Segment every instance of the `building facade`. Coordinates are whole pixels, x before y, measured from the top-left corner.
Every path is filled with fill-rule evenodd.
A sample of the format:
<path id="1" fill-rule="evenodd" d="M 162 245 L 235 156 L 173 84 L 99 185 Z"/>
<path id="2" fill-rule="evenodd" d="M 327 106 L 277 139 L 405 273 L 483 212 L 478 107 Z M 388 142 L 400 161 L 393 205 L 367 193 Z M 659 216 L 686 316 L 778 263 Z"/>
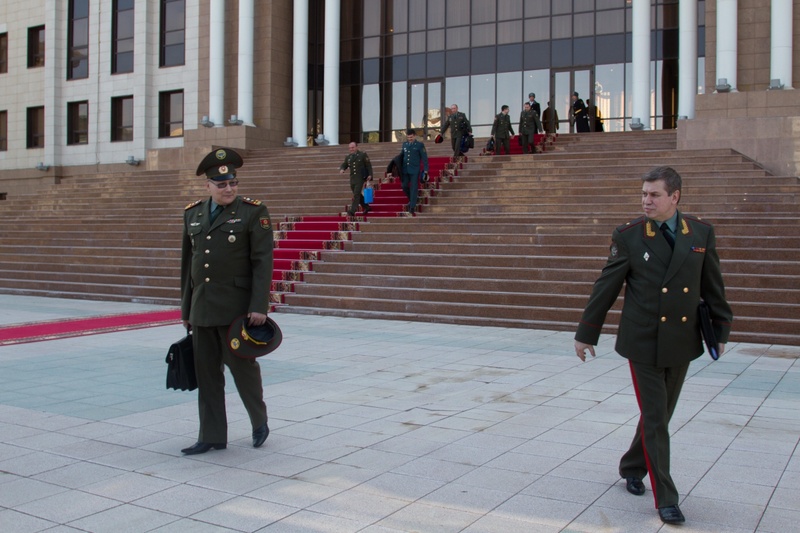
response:
<path id="1" fill-rule="evenodd" d="M 404 130 L 412 126 L 429 139 L 437 133 L 450 103 L 467 113 L 478 136 L 487 135 L 500 105 L 509 105 L 514 118 L 531 91 L 544 110 L 550 101 L 561 118 L 559 133 L 569 132 L 569 97 L 574 91 L 596 103 L 607 130 L 678 128 L 679 146 L 731 146 L 781 172 L 796 172 L 799 151 L 793 144 L 799 95 L 792 88 L 800 70 L 799 0 L 397 0 L 207 0 L 5 0 L 0 6 L 0 180 L 63 175 L 131 164 L 150 169 L 189 169 L 212 144 L 242 148 L 402 140 Z"/>

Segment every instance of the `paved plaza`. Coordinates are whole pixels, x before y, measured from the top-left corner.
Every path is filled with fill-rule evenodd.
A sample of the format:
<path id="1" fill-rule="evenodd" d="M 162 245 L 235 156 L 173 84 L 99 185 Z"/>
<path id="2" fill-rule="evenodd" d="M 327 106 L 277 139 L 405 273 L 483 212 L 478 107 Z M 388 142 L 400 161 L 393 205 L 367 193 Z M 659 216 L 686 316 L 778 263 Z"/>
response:
<path id="1" fill-rule="evenodd" d="M 582 364 L 574 354 L 572 333 L 311 316 L 273 313 L 285 335 L 281 348 L 261 360 L 271 433 L 263 448 L 252 449 L 249 422 L 230 379 L 228 385 L 229 449 L 185 458 L 178 450 L 194 443 L 197 435 L 196 393 L 165 390 L 166 349 L 184 334 L 180 324 L 0 347 L 0 532 L 40 532 L 303 532 L 424 533 L 605 532 L 795 532 L 800 524 L 800 347 L 732 343 L 717 363 L 705 355 L 693 363 L 672 423 L 672 470 L 687 520 L 685 526 L 663 526 L 655 510 L 648 480 L 646 496 L 630 496 L 617 474 L 617 462 L 632 438 L 638 414 L 627 362 L 613 352 L 613 336 L 603 336 L 595 359 Z M 0 295 L 0 325 L 165 309 L 159 306 Z"/>

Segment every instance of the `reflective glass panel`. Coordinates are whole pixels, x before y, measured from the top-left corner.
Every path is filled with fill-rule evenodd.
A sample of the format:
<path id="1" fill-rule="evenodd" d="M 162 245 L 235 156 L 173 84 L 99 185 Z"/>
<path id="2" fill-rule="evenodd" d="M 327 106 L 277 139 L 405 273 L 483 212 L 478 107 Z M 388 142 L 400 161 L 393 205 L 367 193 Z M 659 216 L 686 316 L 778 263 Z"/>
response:
<path id="1" fill-rule="evenodd" d="M 621 131 L 622 121 L 625 115 L 625 98 L 624 63 L 606 65 L 599 65 L 595 67 L 595 81 L 594 100 L 604 122 L 604 131 Z M 620 119 L 615 121 L 612 119 Z"/>
<path id="2" fill-rule="evenodd" d="M 396 131 L 402 131 L 406 129 L 407 115 L 407 82 L 396 82 L 392 84 L 392 94 L 391 98 L 392 102 L 392 114 L 391 129 Z M 406 136 L 403 134 L 402 139 Z"/>
<path id="3" fill-rule="evenodd" d="M 377 132 L 380 128 L 380 114 L 378 111 L 380 108 L 380 93 L 378 84 L 369 84 L 362 87 L 362 111 L 361 116 L 362 128 L 365 133 L 370 132 Z"/>
<path id="4" fill-rule="evenodd" d="M 519 0 L 497 0 L 497 16 L 499 21 L 508 20 L 523 19 L 523 3 Z"/>
<path id="5" fill-rule="evenodd" d="M 492 22 L 496 21 L 496 2 L 493 2 L 485 0 L 472 0 L 472 24 L 476 24 Z"/>
<path id="6" fill-rule="evenodd" d="M 524 72 L 524 81 L 521 94 L 519 98 L 519 107 L 528 99 L 528 93 L 533 92 L 536 96 L 536 101 L 540 103 L 542 111 L 546 108 L 546 104 L 550 97 L 550 69 L 541 69 L 539 70 L 532 70 Z"/>
<path id="7" fill-rule="evenodd" d="M 496 44 L 496 24 L 484 24 L 482 25 L 476 25 L 472 26 L 472 37 L 471 46 L 473 47 L 490 46 Z"/>
<path id="8" fill-rule="evenodd" d="M 592 36 L 595 34 L 594 25 L 594 13 L 583 13 L 574 15 L 574 37 Z"/>
<path id="9" fill-rule="evenodd" d="M 506 44 L 522 42 L 523 35 L 522 28 L 522 20 L 514 20 L 516 21 L 502 22 L 497 24 L 497 44 Z"/>
<path id="10" fill-rule="evenodd" d="M 470 24 L 470 6 L 471 0 L 446 0 L 446 22 L 448 27 L 466 25 Z"/>
<path id="11" fill-rule="evenodd" d="M 552 39 L 559 39 L 572 37 L 572 15 L 564 15 L 562 16 L 556 16 L 552 17 Z"/>
<path id="12" fill-rule="evenodd" d="M 411 54 L 425 52 L 426 50 L 426 32 L 415 32 L 409 34 L 408 52 Z"/>
<path id="13" fill-rule="evenodd" d="M 550 39 L 550 18 L 538 18 L 525 20 L 524 38 L 526 42 L 539 41 L 545 41 Z"/>
<path id="14" fill-rule="evenodd" d="M 624 10 L 612 10 L 608 11 L 601 11 L 596 13 L 597 22 L 596 27 L 596 34 L 600 35 L 604 34 L 623 33 L 625 20 L 624 15 Z"/>
<path id="15" fill-rule="evenodd" d="M 546 16 L 550 15 L 550 0 L 525 0 L 524 5 L 524 14 L 525 18 Z"/>
<path id="16" fill-rule="evenodd" d="M 409 7 L 410 7 L 409 18 L 409 31 L 417 31 L 426 29 L 426 0 L 410 0 Z M 379 4 L 379 1 L 374 3 Z"/>
<path id="17" fill-rule="evenodd" d="M 459 111 L 466 113 L 469 119 L 469 76 L 461 76 L 446 79 L 445 94 L 445 107 L 455 104 L 459 106 Z"/>
<path id="18" fill-rule="evenodd" d="M 439 28 L 443 28 L 445 25 L 445 0 L 428 0 L 427 4 L 428 6 L 428 16 L 427 25 L 428 29 Z"/>
<path id="19" fill-rule="evenodd" d="M 384 2 L 368 1 L 363 3 L 363 11 L 364 15 L 363 24 L 363 32 L 364 36 L 374 36 L 380 34 L 381 26 L 381 7 Z"/>
<path id="20" fill-rule="evenodd" d="M 496 90 L 496 102 L 495 106 L 497 109 L 495 114 L 499 113 L 502 105 L 508 105 L 510 110 L 509 115 L 516 131 L 516 120 L 520 113 L 523 100 L 521 96 L 523 92 L 522 83 L 522 72 L 515 72 L 501 73 L 497 75 Z"/>

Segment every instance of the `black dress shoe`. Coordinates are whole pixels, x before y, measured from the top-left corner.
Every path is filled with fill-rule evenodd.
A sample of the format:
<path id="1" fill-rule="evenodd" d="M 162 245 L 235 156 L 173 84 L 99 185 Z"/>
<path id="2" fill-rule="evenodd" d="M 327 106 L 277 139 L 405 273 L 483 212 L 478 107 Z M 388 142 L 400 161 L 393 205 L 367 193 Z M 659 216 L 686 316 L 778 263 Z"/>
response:
<path id="1" fill-rule="evenodd" d="M 372 208 L 368 205 L 367 205 L 363 208 L 363 212 L 365 215 L 368 214 L 371 209 Z"/>
<path id="2" fill-rule="evenodd" d="M 661 519 L 664 523 L 671 524 L 680 524 L 685 522 L 685 518 L 677 504 L 676 505 L 658 508 L 659 515 Z"/>
<path id="3" fill-rule="evenodd" d="M 252 435 L 253 439 L 253 447 L 257 448 L 261 446 L 266 440 L 269 434 L 269 429 L 267 423 L 264 423 L 262 426 L 254 430 Z"/>
<path id="4" fill-rule="evenodd" d="M 626 488 L 629 493 L 636 495 L 641 495 L 645 494 L 645 487 L 643 483 L 640 479 L 634 477 L 626 478 Z"/>
<path id="5" fill-rule="evenodd" d="M 193 446 L 186 448 L 182 449 L 181 452 L 186 455 L 193 455 L 205 453 L 212 449 L 219 450 L 226 448 L 226 443 L 206 443 L 197 441 Z"/>

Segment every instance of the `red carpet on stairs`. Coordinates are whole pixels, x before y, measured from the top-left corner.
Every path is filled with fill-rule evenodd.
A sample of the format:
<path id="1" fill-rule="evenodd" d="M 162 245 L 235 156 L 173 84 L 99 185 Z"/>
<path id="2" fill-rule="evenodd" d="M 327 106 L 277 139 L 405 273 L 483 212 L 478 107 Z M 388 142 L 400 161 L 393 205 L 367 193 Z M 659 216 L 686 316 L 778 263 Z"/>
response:
<path id="1" fill-rule="evenodd" d="M 0 345 L 16 344 L 103 333 L 173 324 L 180 322 L 180 310 L 173 310 L 84 318 L 53 321 L 29 324 L 13 325 L 0 328 Z"/>
<path id="2" fill-rule="evenodd" d="M 373 217 L 386 217 L 409 216 L 405 209 L 409 201 L 403 192 L 398 178 L 376 184 L 374 198 L 368 214 L 358 212 L 355 217 L 347 217 L 346 212 L 349 206 L 345 206 L 339 215 L 299 217 L 279 223 L 275 236 L 275 245 L 273 259 L 273 281 L 270 294 L 272 306 L 279 305 L 284 302 L 283 294 L 293 291 L 294 284 L 303 281 L 303 272 L 313 270 L 313 262 L 319 259 L 325 250 L 343 250 L 345 242 L 352 239 L 352 232 L 359 231 L 359 224 Z M 451 168 L 450 157 L 430 157 L 429 162 L 429 183 L 420 183 L 421 192 L 418 207 L 422 211 L 428 195 L 433 194 L 441 182 L 457 172 L 457 168 Z M 430 191 L 423 195 L 424 190 Z"/>

